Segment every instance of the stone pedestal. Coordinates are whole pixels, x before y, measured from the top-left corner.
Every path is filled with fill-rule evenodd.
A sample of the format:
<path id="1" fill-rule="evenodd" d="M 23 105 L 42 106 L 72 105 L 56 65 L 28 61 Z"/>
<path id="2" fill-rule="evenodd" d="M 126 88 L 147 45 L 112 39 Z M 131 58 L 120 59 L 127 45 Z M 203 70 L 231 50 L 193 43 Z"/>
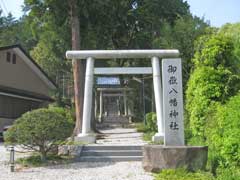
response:
<path id="1" fill-rule="evenodd" d="M 146 171 L 151 172 L 157 172 L 162 170 L 163 169 L 170 169 L 185 168 L 191 171 L 202 170 L 204 170 L 206 166 L 208 154 L 208 147 L 204 146 L 172 146 L 152 145 L 145 145 L 143 148 L 143 167 Z"/>
<path id="2" fill-rule="evenodd" d="M 58 155 L 61 155 L 70 156 L 68 155 L 73 156 L 80 156 L 83 146 L 84 145 L 62 145 L 58 147 Z"/>
<path id="3" fill-rule="evenodd" d="M 78 136 L 74 137 L 74 141 L 81 142 L 85 144 L 97 143 L 96 142 L 96 138 L 95 134 L 79 134 Z"/>

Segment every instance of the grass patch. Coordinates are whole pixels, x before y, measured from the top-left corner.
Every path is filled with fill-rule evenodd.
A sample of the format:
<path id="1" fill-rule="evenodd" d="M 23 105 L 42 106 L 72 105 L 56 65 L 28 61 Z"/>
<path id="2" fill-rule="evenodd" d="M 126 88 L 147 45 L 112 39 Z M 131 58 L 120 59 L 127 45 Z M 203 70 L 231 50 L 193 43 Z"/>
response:
<path id="1" fill-rule="evenodd" d="M 147 129 L 145 125 L 143 124 L 145 123 L 140 122 L 142 123 L 134 123 L 134 127 L 136 128 L 138 132 L 144 132 L 142 133 L 147 132 Z"/>
<path id="2" fill-rule="evenodd" d="M 200 171 L 198 172 L 188 172 L 187 170 L 183 169 L 179 169 L 175 170 L 162 170 L 160 173 L 154 174 L 155 180 L 213 180 L 215 179 L 211 173 L 207 172 Z"/>
<path id="3" fill-rule="evenodd" d="M 168 170 L 162 170 L 161 172 L 157 173 L 154 174 L 155 180 L 240 180 L 240 168 L 238 167 L 228 167 L 230 168 L 218 169 L 217 176 L 215 177 L 209 172 L 202 171 L 194 172 L 188 172 L 188 171 L 184 169 Z"/>
<path id="4" fill-rule="evenodd" d="M 152 137 L 155 133 L 148 130 L 146 126 L 145 127 L 144 123 L 135 123 L 135 128 L 136 128 L 138 132 L 142 132 L 143 134 L 143 140 L 149 142 L 153 141 L 152 140 Z"/>
<path id="5" fill-rule="evenodd" d="M 87 143 L 85 142 L 80 141 L 76 141 L 70 140 L 72 141 L 66 141 L 63 143 L 60 144 L 63 145 L 73 145 L 78 146 L 78 145 L 82 146 L 83 145 L 87 145 Z"/>
<path id="6" fill-rule="evenodd" d="M 48 166 L 52 165 L 65 164 L 73 162 L 73 157 L 66 156 L 50 155 L 47 156 L 47 160 L 45 162 L 41 160 L 41 159 L 40 155 L 36 154 L 34 154 L 28 157 L 20 158 L 16 160 L 16 163 L 23 166 L 24 167 L 35 167 Z"/>
<path id="7" fill-rule="evenodd" d="M 135 128 L 136 128 L 138 132 L 142 132 L 143 134 L 143 140 L 150 143 L 151 144 L 163 144 L 163 142 L 157 143 L 153 143 L 152 140 L 152 136 L 154 136 L 156 132 L 150 131 L 144 123 L 135 123 Z"/>
<path id="8" fill-rule="evenodd" d="M 143 135 L 143 140 L 148 142 L 152 142 L 152 136 L 154 136 L 155 132 L 145 132 Z"/>
<path id="9" fill-rule="evenodd" d="M 217 176 L 216 180 L 240 180 L 240 167 L 229 167 L 227 168 L 218 168 L 217 171 Z"/>

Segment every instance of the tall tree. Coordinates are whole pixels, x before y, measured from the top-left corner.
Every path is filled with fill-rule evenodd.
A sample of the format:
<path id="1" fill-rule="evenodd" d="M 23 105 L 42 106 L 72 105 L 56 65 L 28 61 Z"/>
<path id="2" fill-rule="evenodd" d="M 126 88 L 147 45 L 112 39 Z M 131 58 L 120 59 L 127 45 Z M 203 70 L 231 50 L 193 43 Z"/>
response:
<path id="1" fill-rule="evenodd" d="M 73 69 L 74 83 L 74 89 L 75 99 L 74 97 L 75 104 L 76 120 L 75 124 L 74 135 L 75 135 L 79 134 L 82 130 L 83 107 L 84 93 L 84 62 L 81 60 L 73 59 L 72 62 Z M 70 10 L 71 21 L 72 37 L 72 49 L 75 50 L 80 50 L 80 24 L 78 14 L 78 5 L 77 0 L 69 0 Z"/>
<path id="2" fill-rule="evenodd" d="M 27 23 L 28 19 L 27 17 L 23 17 L 17 20 L 10 14 L 7 15 L 9 16 L 2 16 L 1 10 L 0 12 L 0 46 L 4 46 L 16 44 L 20 44 L 28 51 L 36 45 L 36 41 L 33 36 L 29 28 Z"/>
<path id="3" fill-rule="evenodd" d="M 183 64 L 182 69 L 183 67 L 183 80 L 184 88 L 187 81 L 189 77 L 191 68 L 192 68 L 193 64 L 191 60 L 193 58 L 194 52 L 194 41 L 200 37 L 201 36 L 207 33 L 206 28 L 210 26 L 202 19 L 188 15 L 189 16 L 183 16 L 174 21 L 174 25 L 172 25 L 168 22 L 163 23 L 161 28 L 160 35 L 160 36 L 152 40 L 153 44 L 152 42 L 154 48 L 172 48 L 177 49 L 180 51 Z"/>

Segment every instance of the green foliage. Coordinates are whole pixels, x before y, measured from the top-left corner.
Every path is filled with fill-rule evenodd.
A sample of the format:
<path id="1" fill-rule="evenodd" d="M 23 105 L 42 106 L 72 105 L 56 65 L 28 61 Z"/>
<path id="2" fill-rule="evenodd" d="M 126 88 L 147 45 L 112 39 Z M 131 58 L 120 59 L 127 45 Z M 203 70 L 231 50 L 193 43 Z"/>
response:
<path id="1" fill-rule="evenodd" d="M 186 107 L 189 119 L 186 124 L 188 134 L 190 138 L 188 141 L 189 144 L 205 145 L 209 145 L 209 166 L 212 172 L 219 180 L 226 179 L 239 179 L 240 152 L 239 135 L 239 123 L 240 115 L 239 111 L 240 95 L 235 95 L 239 93 L 240 86 L 239 69 L 240 59 L 238 54 L 240 41 L 239 40 L 239 24 L 231 25 L 226 25 L 218 31 L 212 31 L 207 35 L 201 37 L 196 43 L 196 52 L 193 60 L 194 68 L 188 83 L 186 94 L 187 99 L 186 103 Z"/>
<path id="2" fill-rule="evenodd" d="M 230 168 L 224 168 L 226 169 L 221 168 L 220 167 L 217 171 L 217 178 L 215 179 L 220 180 L 240 180 L 240 168 L 232 167 L 228 167 Z"/>
<path id="3" fill-rule="evenodd" d="M 80 49 L 154 49 L 153 42 L 156 38 L 162 37 L 161 31 L 164 23 L 168 22 L 172 27 L 178 19 L 184 16 L 192 18 L 189 11 L 189 7 L 188 3 L 181 0 L 173 0 L 169 1 L 161 0 L 152 1 L 140 0 L 103 0 L 105 1 L 91 0 L 85 1 L 77 0 L 78 8 L 78 15 L 80 22 Z M 30 29 L 33 37 L 37 40 L 37 44 L 32 47 L 31 54 L 38 63 L 53 79 L 57 79 L 60 74 L 71 71 L 71 62 L 65 60 L 65 51 L 71 48 L 71 10 L 69 1 L 63 1 L 60 3 L 57 1 L 42 1 L 24 0 L 24 9 L 28 14 L 28 25 L 27 29 Z M 113 62 L 118 66 L 144 65 L 146 61 L 138 61 L 131 63 L 127 60 L 120 59 Z M 168 45 L 164 48 L 170 48 Z M 176 35 L 175 37 L 181 37 Z M 162 48 L 158 46 L 157 48 Z"/>
<path id="4" fill-rule="evenodd" d="M 143 134 L 143 140 L 147 142 L 152 142 L 152 138 L 155 134 L 155 132 L 147 131 Z"/>
<path id="5" fill-rule="evenodd" d="M 60 41 L 62 40 L 57 38 L 59 37 L 55 37 L 51 32 L 48 32 L 47 37 L 44 37 L 44 39 L 41 39 L 38 43 L 33 49 L 30 53 L 31 55 L 36 61 L 52 79 L 54 79 L 60 74 L 65 71 L 70 71 L 70 63 L 67 64 L 67 59 L 66 61 L 62 54 L 67 48 L 64 43 Z"/>
<path id="6" fill-rule="evenodd" d="M 146 115 L 146 125 L 143 123 L 136 123 L 136 127 L 139 133 L 140 132 L 151 132 L 156 133 L 157 131 L 157 118 L 156 113 L 152 112 L 148 113 Z"/>
<path id="7" fill-rule="evenodd" d="M 169 49 L 171 48 L 175 49 L 179 49 L 180 52 L 183 65 L 183 82 L 184 88 L 185 90 L 186 83 L 189 77 L 191 68 L 192 68 L 193 63 L 191 61 L 192 57 L 193 59 L 194 51 L 194 43 L 196 39 L 205 34 L 207 34 L 206 28 L 209 26 L 204 20 L 197 17 L 187 16 L 183 16 L 178 19 L 175 22 L 173 26 L 168 22 L 166 22 L 162 25 L 161 30 L 160 32 L 161 36 L 154 39 L 153 42 L 153 47 L 156 48 L 165 48 Z"/>
<path id="8" fill-rule="evenodd" d="M 70 123 L 74 123 L 73 120 L 74 122 L 73 117 L 73 113 L 71 109 L 63 108 L 51 105 L 50 104 L 48 109 L 51 111 L 55 112 L 55 113 L 60 115 L 64 117 L 66 120 L 67 121 Z"/>
<path id="9" fill-rule="evenodd" d="M 147 129 L 144 123 L 135 123 L 135 126 L 138 132 L 144 132 L 142 133 L 147 132 Z"/>
<path id="10" fill-rule="evenodd" d="M 216 34 L 203 36 L 197 41 L 196 52 L 193 60 L 195 67 L 206 66 L 210 66 L 216 68 L 220 66 L 227 68 L 230 68 L 230 70 L 237 68 L 234 66 L 238 65 L 235 60 L 234 53 L 234 45 L 232 39 L 228 36 L 218 33 Z"/>
<path id="11" fill-rule="evenodd" d="M 143 132 L 143 140 L 149 142 L 153 141 L 152 140 L 152 136 L 157 132 L 157 120 L 156 113 L 152 112 L 151 113 L 147 113 L 146 116 L 146 125 L 143 123 L 138 123 L 136 124 L 136 128 L 138 132 Z"/>
<path id="12" fill-rule="evenodd" d="M 5 140 L 7 143 L 18 144 L 22 145 L 29 149 L 33 150 L 40 153 L 43 161 L 45 161 L 47 153 L 48 153 L 56 147 L 58 143 L 70 136 L 73 130 L 73 123 L 72 121 L 64 110 L 60 108 L 55 108 L 51 107 L 53 108 L 45 109 L 46 108 L 31 111 L 26 113 L 21 117 L 15 121 L 12 127 L 6 132 L 5 136 Z"/>
<path id="13" fill-rule="evenodd" d="M 71 140 L 72 141 L 66 140 L 68 141 L 64 141 L 64 142 L 60 144 L 63 145 L 73 145 L 77 146 L 82 145 L 86 145 L 86 142 L 77 141 Z"/>
<path id="14" fill-rule="evenodd" d="M 164 170 L 157 174 L 155 174 L 155 179 L 158 180 L 189 180 L 187 179 L 192 180 L 239 180 L 240 178 L 240 169 L 232 167 L 233 168 L 228 168 L 222 169 L 224 168 L 219 168 L 217 171 L 217 175 L 215 178 L 211 173 L 207 172 L 201 172 L 203 171 L 195 172 L 189 172 L 183 169 L 171 170 Z"/>
<path id="15" fill-rule="evenodd" d="M 160 173 L 156 174 L 155 175 L 155 179 L 158 180 L 214 180 L 214 178 L 210 173 L 206 172 L 187 172 L 189 171 L 182 169 L 172 170 L 168 169 L 170 170 L 162 170 Z"/>
<path id="16" fill-rule="evenodd" d="M 186 93 L 187 101 L 186 107 L 188 111 L 189 117 L 190 119 L 189 126 L 194 136 L 198 136 L 205 137 L 205 125 L 207 122 L 208 116 L 211 106 L 212 102 L 225 102 L 229 96 L 235 94 L 237 90 L 236 86 L 231 86 L 234 84 L 239 82 L 239 78 L 231 73 L 229 70 L 222 68 L 215 69 L 212 67 L 207 66 L 203 66 L 196 69 L 192 74 L 188 83 L 188 88 Z"/>
<path id="17" fill-rule="evenodd" d="M 234 55 L 236 56 L 239 61 L 240 57 L 240 23 L 237 23 L 233 24 L 227 24 L 223 26 L 220 30 L 220 34 L 221 33 L 230 37 L 231 37 L 234 45 Z"/>
<path id="18" fill-rule="evenodd" d="M 28 23 L 28 19 L 27 17 L 23 17 L 19 20 L 17 20 L 10 14 L 6 17 L 2 16 L 1 11 L 0 12 L 0 46 L 7 46 L 15 44 L 21 44 L 25 49 L 29 50 L 34 46 L 36 45 L 36 39 L 32 36 L 31 29 L 29 29 Z"/>
<path id="19" fill-rule="evenodd" d="M 208 143 L 212 152 L 216 154 L 219 158 L 218 160 L 220 165 L 225 166 L 223 167 L 230 166 L 240 166 L 240 141 L 239 143 L 240 135 L 240 120 L 239 122 L 240 116 L 240 111 L 239 113 L 240 105 L 240 95 L 238 95 L 233 97 L 224 105 L 219 106 L 216 108 L 216 112 L 215 116 L 212 117 L 213 119 L 209 125 L 207 131 L 209 132 L 207 138 L 208 136 Z"/>
<path id="20" fill-rule="evenodd" d="M 41 158 L 42 157 L 38 155 L 34 155 L 26 158 L 20 158 L 16 160 L 16 163 L 19 164 L 23 165 L 25 167 L 38 167 L 43 165 L 43 163 L 45 164 L 46 162 L 42 162 Z"/>
<path id="21" fill-rule="evenodd" d="M 38 167 L 51 165 L 64 164 L 72 162 L 72 159 L 69 157 L 59 156 L 51 154 L 50 154 L 48 155 L 47 156 L 47 161 L 42 161 L 41 156 L 39 155 L 32 155 L 28 157 L 18 158 L 16 161 L 16 163 L 21 165 L 25 167 Z"/>
<path id="22" fill-rule="evenodd" d="M 182 54 L 187 59 L 184 63 L 184 78 L 185 82 L 189 75 L 191 63 L 188 62 L 193 53 L 192 45 L 195 38 L 202 34 L 206 24 L 203 19 L 191 16 L 188 3 L 181 0 L 173 0 L 169 1 L 161 0 L 150 1 L 144 0 L 106 0 L 102 1 L 92 0 L 85 1 L 77 0 L 78 8 L 78 14 L 80 22 L 80 49 L 141 49 L 164 48 L 179 48 Z M 4 18 L 4 27 L 0 29 L 3 30 L 0 34 L 0 44 L 6 44 L 6 42 L 10 44 L 21 43 L 42 68 L 47 72 L 52 79 L 59 79 L 58 77 L 64 73 L 71 71 L 71 62 L 65 60 L 65 51 L 71 48 L 71 15 L 70 1 L 61 1 L 63 2 L 44 0 L 40 1 L 32 0 L 24 0 L 24 10 L 26 15 L 17 21 L 12 17 Z M 118 66 L 129 66 L 133 65 L 140 66 L 144 66 L 147 61 L 138 61 L 134 62 L 120 59 L 113 62 Z M 145 95 L 151 96 L 151 92 L 149 87 L 149 94 L 147 91 Z M 60 88 L 56 94 L 62 95 Z M 164 28 L 166 23 L 169 28 Z"/>
<path id="23" fill-rule="evenodd" d="M 157 118 L 156 113 L 152 112 L 147 114 L 146 115 L 146 127 L 147 131 L 153 132 L 157 132 Z"/>
<path id="24" fill-rule="evenodd" d="M 152 43 L 156 38 L 161 36 L 160 34 L 163 22 L 168 22 L 172 25 L 182 16 L 190 16 L 189 5 L 181 0 L 164 1 L 164 0 L 151 1 L 139 0 L 141 1 L 125 0 L 108 0 L 100 1 L 94 0 L 82 1 L 78 0 L 78 14 L 80 21 L 81 49 L 127 49 L 136 48 L 140 49 L 145 48 L 153 48 Z M 39 63 L 45 67 L 49 73 L 56 75 L 56 69 L 58 68 L 50 69 L 53 63 L 49 61 L 54 61 L 54 64 L 64 62 L 66 49 L 70 49 L 71 39 L 70 25 L 71 23 L 69 2 L 67 0 L 60 3 L 56 1 L 39 1 L 25 0 L 25 5 L 24 9 L 29 12 L 29 27 L 31 27 L 34 37 L 39 40 L 37 46 L 32 53 Z M 122 66 L 128 62 L 125 60 L 117 60 L 118 64 Z M 66 70 L 69 71 L 69 67 L 62 67 Z"/>
<path id="25" fill-rule="evenodd" d="M 223 103 L 230 97 L 236 94 L 240 88 L 240 79 L 235 70 L 238 64 L 233 59 L 233 51 L 234 49 L 232 43 L 229 38 L 224 36 L 220 34 L 205 36 L 199 40 L 199 43 L 193 61 L 195 65 L 195 68 L 191 76 L 187 85 L 186 97 L 187 99 L 186 103 L 186 107 L 189 118 L 189 122 L 187 122 L 187 128 L 190 128 L 194 137 L 199 136 L 204 142 L 206 137 L 206 125 L 211 117 L 209 117 L 209 112 L 210 114 L 212 104 L 219 102 Z"/>

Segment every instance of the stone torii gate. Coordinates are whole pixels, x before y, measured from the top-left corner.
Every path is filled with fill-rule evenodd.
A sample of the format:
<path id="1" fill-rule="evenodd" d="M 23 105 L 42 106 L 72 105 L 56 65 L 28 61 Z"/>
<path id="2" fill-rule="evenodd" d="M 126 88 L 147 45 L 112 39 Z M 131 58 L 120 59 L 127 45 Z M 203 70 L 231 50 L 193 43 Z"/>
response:
<path id="1" fill-rule="evenodd" d="M 95 117 L 100 121 L 98 122 L 102 122 L 102 119 L 104 114 L 108 116 L 108 114 L 107 109 L 104 109 L 104 102 L 103 98 L 106 97 L 123 97 L 123 104 L 124 110 L 125 111 L 121 112 L 120 107 L 120 103 L 118 98 L 117 103 L 118 108 L 117 111 L 117 115 L 120 116 L 122 115 L 126 117 L 126 116 L 131 115 L 131 110 L 129 106 L 127 104 L 127 92 L 131 90 L 130 88 L 116 87 L 108 88 L 104 87 L 106 88 L 97 88 L 97 91 L 99 91 L 99 117 Z M 95 98 L 95 116 L 97 113 L 97 103 Z"/>
<path id="2" fill-rule="evenodd" d="M 83 50 L 81 51 L 67 51 L 65 56 L 69 59 L 86 59 L 86 68 L 84 96 L 83 117 L 82 133 L 77 136 L 76 139 L 77 141 L 81 141 L 89 143 L 95 143 L 96 139 L 95 135 L 91 131 L 91 121 L 92 99 L 94 78 L 94 74 L 153 74 L 153 80 L 155 100 L 157 119 L 158 132 L 154 135 L 153 140 L 158 141 L 163 140 L 164 136 L 164 132 L 163 107 L 163 96 L 161 78 L 159 58 L 176 58 L 180 55 L 178 50 Z M 151 59 L 152 67 L 144 67 L 122 68 L 94 68 L 94 63 L 95 59 L 133 59 L 144 59 L 146 60 Z"/>

